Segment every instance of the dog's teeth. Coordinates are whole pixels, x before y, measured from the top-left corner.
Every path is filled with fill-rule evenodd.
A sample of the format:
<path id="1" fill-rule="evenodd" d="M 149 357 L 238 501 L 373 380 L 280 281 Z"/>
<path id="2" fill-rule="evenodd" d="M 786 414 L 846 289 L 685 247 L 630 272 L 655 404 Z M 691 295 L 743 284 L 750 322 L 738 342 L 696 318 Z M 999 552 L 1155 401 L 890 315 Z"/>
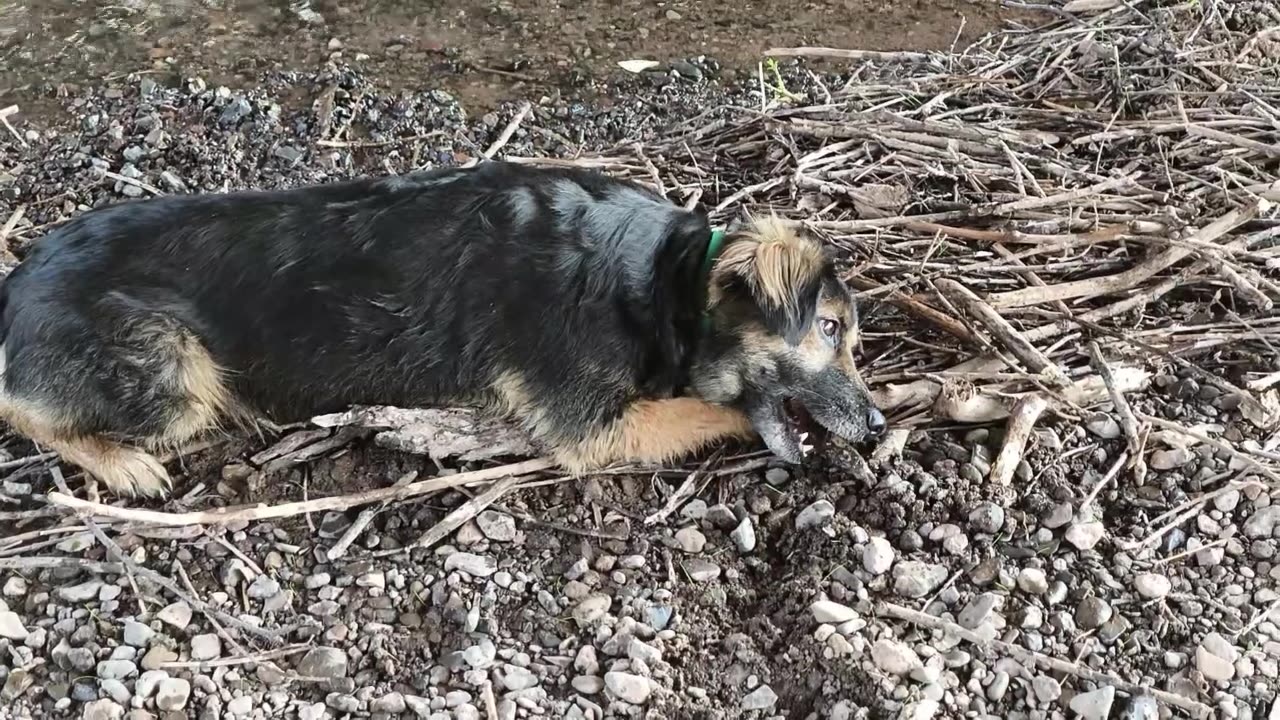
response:
<path id="1" fill-rule="evenodd" d="M 811 452 L 815 446 L 802 443 L 800 443 L 799 446 L 801 450 L 802 454 L 807 454 Z"/>
<path id="2" fill-rule="evenodd" d="M 800 433 L 799 438 L 799 439 L 802 444 L 807 440 L 809 436 L 809 432 L 803 432 L 805 433 Z"/>

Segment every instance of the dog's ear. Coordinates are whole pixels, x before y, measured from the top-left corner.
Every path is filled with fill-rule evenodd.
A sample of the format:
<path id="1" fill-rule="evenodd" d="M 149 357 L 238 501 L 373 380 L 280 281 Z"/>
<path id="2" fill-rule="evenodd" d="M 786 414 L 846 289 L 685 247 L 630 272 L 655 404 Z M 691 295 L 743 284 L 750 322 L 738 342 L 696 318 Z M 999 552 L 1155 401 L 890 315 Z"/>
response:
<path id="1" fill-rule="evenodd" d="M 712 307 L 737 301 L 748 301 L 756 307 L 769 331 L 780 335 L 789 343 L 798 344 L 813 323 L 827 261 L 818 243 L 799 235 L 789 227 L 776 220 L 764 223 L 755 223 L 747 229 L 727 236 L 723 250 L 712 269 L 709 303 Z"/>

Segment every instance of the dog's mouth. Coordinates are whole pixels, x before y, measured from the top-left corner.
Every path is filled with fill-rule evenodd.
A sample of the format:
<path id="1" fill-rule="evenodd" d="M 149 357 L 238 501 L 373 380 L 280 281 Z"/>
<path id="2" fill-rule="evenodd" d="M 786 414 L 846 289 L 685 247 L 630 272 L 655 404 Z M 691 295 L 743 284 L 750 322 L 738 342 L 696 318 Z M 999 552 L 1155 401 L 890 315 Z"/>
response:
<path id="1" fill-rule="evenodd" d="M 816 421 L 802 402 L 794 398 L 784 398 L 781 402 L 781 413 L 786 431 L 798 449 L 801 457 L 806 457 L 826 445 L 828 433 L 824 427 Z"/>

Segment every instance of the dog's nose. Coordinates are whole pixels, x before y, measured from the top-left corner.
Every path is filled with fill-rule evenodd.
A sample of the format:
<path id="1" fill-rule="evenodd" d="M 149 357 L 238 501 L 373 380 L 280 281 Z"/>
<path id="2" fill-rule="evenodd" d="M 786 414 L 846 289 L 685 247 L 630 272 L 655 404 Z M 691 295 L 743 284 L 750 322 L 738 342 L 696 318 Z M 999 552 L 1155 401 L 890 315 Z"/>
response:
<path id="1" fill-rule="evenodd" d="M 869 436 L 874 439 L 880 437 L 884 432 L 886 428 L 886 419 L 880 410 L 873 407 L 868 410 L 866 424 Z"/>

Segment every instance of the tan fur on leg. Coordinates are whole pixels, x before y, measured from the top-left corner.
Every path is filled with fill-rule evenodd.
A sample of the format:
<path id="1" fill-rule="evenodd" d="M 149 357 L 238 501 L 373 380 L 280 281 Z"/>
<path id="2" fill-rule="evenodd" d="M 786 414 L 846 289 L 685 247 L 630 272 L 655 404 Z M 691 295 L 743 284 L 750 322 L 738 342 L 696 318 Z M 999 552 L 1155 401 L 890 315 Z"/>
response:
<path id="1" fill-rule="evenodd" d="M 654 400 L 640 400 L 629 406 L 622 417 L 596 436 L 557 453 L 557 460 L 570 472 L 579 473 L 620 461 L 659 463 L 679 459 L 716 441 L 729 438 L 748 438 L 754 434 L 751 424 L 745 415 L 739 411 L 694 398 L 686 397 Z"/>
<path id="2" fill-rule="evenodd" d="M 154 497 L 166 495 L 171 486 L 171 481 L 168 473 L 158 459 L 141 449 L 124 445 L 100 437 L 91 436 L 81 438 L 57 440 L 44 444 L 57 452 L 64 461 L 80 467 L 104 483 L 114 494 L 126 496 L 141 496 Z"/>

